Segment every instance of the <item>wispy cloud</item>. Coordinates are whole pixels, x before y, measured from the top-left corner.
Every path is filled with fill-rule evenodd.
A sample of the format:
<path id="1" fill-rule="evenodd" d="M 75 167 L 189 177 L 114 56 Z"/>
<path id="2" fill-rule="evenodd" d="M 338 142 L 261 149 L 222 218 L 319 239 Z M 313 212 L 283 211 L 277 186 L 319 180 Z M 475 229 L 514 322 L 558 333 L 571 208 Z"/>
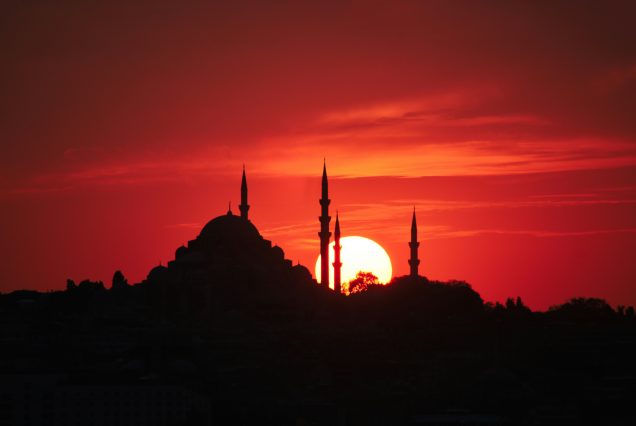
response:
<path id="1" fill-rule="evenodd" d="M 62 155 L 65 162 L 63 170 L 29 176 L 4 190 L 3 195 L 21 195 L 40 192 L 64 191 L 87 186 L 139 185 L 149 183 L 175 182 L 215 175 L 234 173 L 243 161 L 248 161 L 251 175 L 274 176 L 313 176 L 321 158 L 328 157 L 331 175 L 347 177 L 376 176 L 451 176 L 516 174 L 619 167 L 636 165 L 636 144 L 633 140 L 605 137 L 551 136 L 551 120 L 543 116 L 524 112 L 490 113 L 480 112 L 481 103 L 498 99 L 499 92 L 491 87 L 417 96 L 407 99 L 395 98 L 380 102 L 324 110 L 303 122 L 297 123 L 293 131 L 254 138 L 250 143 L 235 145 L 216 141 L 195 151 L 145 152 L 119 156 L 101 147 L 93 146 L 66 149 Z"/>
<path id="2" fill-rule="evenodd" d="M 518 235 L 544 238 L 551 237 L 562 237 L 583 236 L 624 233 L 636 233 L 636 228 L 604 229 L 600 229 L 580 231 L 556 231 L 534 230 L 521 230 L 499 229 L 492 228 L 492 229 L 451 230 L 435 233 L 424 238 L 429 240 L 445 238 L 462 238 L 496 234 L 499 235 Z"/>

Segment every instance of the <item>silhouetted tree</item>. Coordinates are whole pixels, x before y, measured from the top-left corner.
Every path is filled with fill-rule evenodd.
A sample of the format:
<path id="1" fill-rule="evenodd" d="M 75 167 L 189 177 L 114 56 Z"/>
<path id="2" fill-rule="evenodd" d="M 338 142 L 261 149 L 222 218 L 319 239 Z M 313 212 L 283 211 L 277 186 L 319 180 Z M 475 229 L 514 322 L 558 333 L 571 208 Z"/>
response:
<path id="1" fill-rule="evenodd" d="M 71 291 L 78 287 L 77 286 L 74 281 L 75 280 L 69 279 L 67 279 L 66 285 L 66 289 L 67 291 Z"/>
<path id="2" fill-rule="evenodd" d="M 604 320 L 612 318 L 616 316 L 615 312 L 605 300 L 597 298 L 573 298 L 564 304 L 555 306 L 549 308 L 549 313 L 557 317 L 575 321 Z"/>
<path id="3" fill-rule="evenodd" d="M 521 298 L 521 297 L 518 296 L 516 299 L 515 307 L 519 310 L 523 310 L 528 309 L 524 304 Z"/>
<path id="4" fill-rule="evenodd" d="M 124 289 L 129 287 L 129 284 L 127 280 L 123 274 L 120 270 L 117 270 L 114 274 L 113 278 L 112 279 L 112 284 L 111 289 L 116 291 L 119 290 Z"/>
<path id="5" fill-rule="evenodd" d="M 505 312 L 506 308 L 504 305 L 499 302 L 488 302 L 484 304 L 485 309 L 488 311 L 494 312 L 499 314 L 500 313 Z"/>
<path id="6" fill-rule="evenodd" d="M 343 292 L 348 295 L 362 292 L 367 291 L 370 287 L 380 285 L 377 275 L 376 277 L 372 272 L 359 271 L 354 279 L 348 282 L 343 285 Z"/>
<path id="7" fill-rule="evenodd" d="M 87 279 L 80 282 L 76 288 L 84 293 L 95 293 L 100 292 L 106 290 L 102 281 L 96 281 L 94 282 Z"/>
<path id="8" fill-rule="evenodd" d="M 616 311 L 618 315 L 619 316 L 623 318 L 633 318 L 634 316 L 634 306 L 630 306 L 618 305 Z"/>
<path id="9" fill-rule="evenodd" d="M 513 298 L 507 298 L 505 303 L 506 309 L 510 310 L 511 311 L 515 309 L 515 304 Z"/>
<path id="10" fill-rule="evenodd" d="M 511 298 L 507 298 L 505 305 L 505 311 L 507 315 L 517 316 L 525 316 L 531 314 L 531 311 L 523 302 L 520 296 L 515 299 Z M 504 311 L 504 307 L 498 303 L 495 307 L 489 307 L 492 309 L 500 313 Z"/>

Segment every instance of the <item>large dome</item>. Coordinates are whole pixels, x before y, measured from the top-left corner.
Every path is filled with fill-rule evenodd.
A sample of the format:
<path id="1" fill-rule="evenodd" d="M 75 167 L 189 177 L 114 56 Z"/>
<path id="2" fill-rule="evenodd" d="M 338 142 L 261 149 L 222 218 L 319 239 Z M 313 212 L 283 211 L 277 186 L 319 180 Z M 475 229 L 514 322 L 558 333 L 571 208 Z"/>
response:
<path id="1" fill-rule="evenodd" d="M 205 225 L 197 238 L 207 243 L 224 242 L 234 242 L 249 243 L 263 240 L 262 237 L 254 225 L 248 220 L 243 219 L 239 216 L 228 213 L 228 214 L 214 218 Z"/>

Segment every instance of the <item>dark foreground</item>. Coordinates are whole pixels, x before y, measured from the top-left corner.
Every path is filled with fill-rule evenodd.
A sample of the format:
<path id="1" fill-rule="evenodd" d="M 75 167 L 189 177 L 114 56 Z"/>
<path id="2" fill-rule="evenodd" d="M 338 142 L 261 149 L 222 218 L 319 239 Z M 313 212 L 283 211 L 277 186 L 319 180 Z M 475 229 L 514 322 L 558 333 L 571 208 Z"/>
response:
<path id="1" fill-rule="evenodd" d="M 225 295 L 212 308 L 183 310 L 159 308 L 143 285 L 106 289 L 88 281 L 61 293 L 18 292 L 0 296 L 0 423 L 10 425 L 199 425 L 217 424 L 338 425 L 371 424 L 395 425 L 580 424 L 618 425 L 633 424 L 633 395 L 636 388 L 636 321 L 631 308 L 614 310 L 599 300 L 576 300 L 545 313 L 532 313 L 519 301 L 502 306 L 484 305 L 477 293 L 462 283 L 436 283 L 399 279 L 392 285 L 342 299 L 315 288 L 272 298 L 247 287 Z"/>

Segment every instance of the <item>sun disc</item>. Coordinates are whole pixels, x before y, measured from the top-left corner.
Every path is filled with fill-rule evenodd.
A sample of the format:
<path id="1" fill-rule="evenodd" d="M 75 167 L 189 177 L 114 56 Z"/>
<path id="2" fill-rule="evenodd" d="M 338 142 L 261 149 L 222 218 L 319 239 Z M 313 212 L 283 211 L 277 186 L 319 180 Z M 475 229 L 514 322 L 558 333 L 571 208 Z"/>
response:
<path id="1" fill-rule="evenodd" d="M 356 236 L 341 237 L 340 243 L 342 247 L 341 252 L 341 260 L 342 264 L 341 273 L 341 282 L 344 283 L 350 281 L 356 277 L 357 273 L 361 271 L 370 272 L 377 276 L 380 283 L 389 283 L 392 277 L 392 267 L 390 259 L 386 251 L 379 244 L 372 240 L 364 237 Z M 330 269 L 329 282 L 330 287 L 334 289 L 333 270 L 334 255 L 333 250 L 335 243 L 333 240 L 329 245 L 329 267 Z M 315 267 L 315 275 L 318 282 L 320 282 L 321 276 L 320 265 L 321 261 L 321 257 L 319 254 Z"/>

